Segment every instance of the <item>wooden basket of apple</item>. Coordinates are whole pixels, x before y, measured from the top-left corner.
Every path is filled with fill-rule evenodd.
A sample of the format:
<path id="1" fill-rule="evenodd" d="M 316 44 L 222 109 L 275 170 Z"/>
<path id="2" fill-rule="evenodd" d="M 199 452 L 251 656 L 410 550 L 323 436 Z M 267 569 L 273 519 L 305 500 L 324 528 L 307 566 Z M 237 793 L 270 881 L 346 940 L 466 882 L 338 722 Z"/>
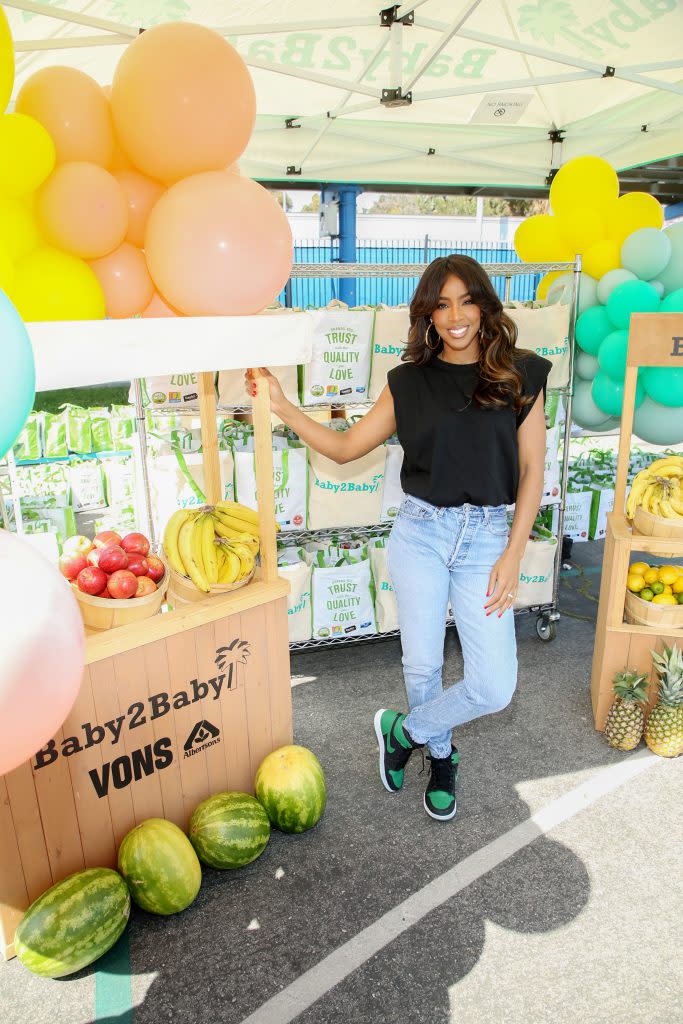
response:
<path id="1" fill-rule="evenodd" d="M 150 542 L 143 534 L 135 532 L 122 536 L 113 531 L 103 531 L 92 540 L 83 536 L 74 536 L 65 541 L 59 564 L 60 570 L 73 588 L 87 631 L 102 631 L 153 616 L 160 611 L 169 584 L 169 573 L 165 561 L 150 551 Z"/>

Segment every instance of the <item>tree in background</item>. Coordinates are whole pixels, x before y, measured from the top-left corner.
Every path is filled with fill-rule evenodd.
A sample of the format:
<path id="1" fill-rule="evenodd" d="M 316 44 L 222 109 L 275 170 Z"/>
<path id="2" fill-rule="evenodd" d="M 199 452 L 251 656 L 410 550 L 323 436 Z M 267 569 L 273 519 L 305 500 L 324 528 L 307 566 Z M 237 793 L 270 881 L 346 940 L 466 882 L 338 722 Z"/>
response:
<path id="1" fill-rule="evenodd" d="M 373 214 L 435 215 L 445 216 L 474 216 L 476 212 L 476 197 L 452 195 L 384 193 L 380 195 L 375 203 L 366 212 Z M 547 212 L 548 205 L 546 200 L 538 199 L 527 200 L 523 199 L 485 198 L 483 210 L 485 216 L 511 217 L 530 216 L 534 214 Z"/>
<path id="2" fill-rule="evenodd" d="M 301 212 L 307 213 L 308 212 L 319 212 L 320 208 L 320 193 L 315 193 L 312 197 L 310 201 L 301 208 Z"/>
<path id="3" fill-rule="evenodd" d="M 268 190 L 270 193 L 276 200 L 280 206 L 283 206 L 283 194 L 282 190 Z M 289 212 L 293 207 L 293 202 L 288 192 L 285 197 L 285 202 L 284 209 Z"/>

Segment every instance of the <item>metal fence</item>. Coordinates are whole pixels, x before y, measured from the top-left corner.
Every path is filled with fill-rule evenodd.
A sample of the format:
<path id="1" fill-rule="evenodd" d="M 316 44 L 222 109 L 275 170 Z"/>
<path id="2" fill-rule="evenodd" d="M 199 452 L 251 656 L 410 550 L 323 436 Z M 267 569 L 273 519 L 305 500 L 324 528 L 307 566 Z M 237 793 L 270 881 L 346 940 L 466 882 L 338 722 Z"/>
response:
<path id="1" fill-rule="evenodd" d="M 451 253 L 465 254 L 483 263 L 520 263 L 514 250 L 502 243 L 451 242 L 431 239 L 426 235 L 423 240 L 359 240 L 356 249 L 356 261 L 360 263 L 417 263 L 421 264 Z M 419 275 L 402 278 L 357 278 L 357 304 L 375 306 L 379 304 L 395 305 L 409 303 L 419 279 Z M 292 278 L 278 298 L 284 305 L 302 308 L 320 308 L 338 296 L 339 282 L 323 277 L 306 279 Z M 340 261 L 337 240 L 298 242 L 293 253 L 295 264 L 331 263 Z M 523 301 L 534 298 L 540 276 L 536 274 L 514 276 L 510 281 L 509 299 Z M 505 294 L 505 275 L 492 277 L 492 283 L 502 299 Z"/>

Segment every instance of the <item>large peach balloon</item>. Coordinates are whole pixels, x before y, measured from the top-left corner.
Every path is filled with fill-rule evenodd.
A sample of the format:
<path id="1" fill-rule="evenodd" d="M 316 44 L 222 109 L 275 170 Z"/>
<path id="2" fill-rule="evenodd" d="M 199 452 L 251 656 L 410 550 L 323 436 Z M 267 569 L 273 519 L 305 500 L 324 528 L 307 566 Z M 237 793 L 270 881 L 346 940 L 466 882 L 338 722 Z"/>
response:
<path id="1" fill-rule="evenodd" d="M 143 318 L 159 318 L 176 317 L 181 315 L 166 303 L 157 292 L 155 292 L 150 303 L 141 314 Z"/>
<path id="2" fill-rule="evenodd" d="M 249 179 L 224 172 L 208 172 L 185 179 L 171 187 L 156 204 L 149 218 L 145 246 L 148 267 L 159 292 L 174 307 L 187 315 L 245 315 L 260 311 L 276 297 L 289 277 L 292 264 L 292 234 L 287 218 L 275 199 L 261 186 Z"/>
<path id="3" fill-rule="evenodd" d="M 152 27 L 133 40 L 122 55 L 114 74 L 111 102 L 116 131 L 123 147 L 137 168 L 153 178 L 170 183 L 203 171 L 223 169 L 239 157 L 246 147 L 255 123 L 255 92 L 247 67 L 235 49 L 221 36 L 209 29 L 195 24 L 176 22 Z"/>
<path id="4" fill-rule="evenodd" d="M 90 266 L 97 278 L 104 292 L 106 316 L 110 318 L 123 318 L 141 314 L 151 301 L 154 293 L 154 288 L 143 253 L 129 242 L 125 242 L 115 250 L 102 258 L 90 262 Z"/>
<path id="5" fill-rule="evenodd" d="M 128 227 L 126 237 L 127 241 L 138 247 L 143 247 L 147 221 L 152 208 L 165 190 L 165 186 L 132 169 L 116 171 L 113 175 L 119 183 L 126 198 L 128 209 Z"/>
<path id="6" fill-rule="evenodd" d="M 59 248 L 85 259 L 96 259 L 112 251 L 124 240 L 128 225 L 128 209 L 124 192 L 117 180 L 107 171 L 95 164 L 84 162 L 74 162 L 58 166 L 36 195 L 36 217 L 40 228 L 49 242 Z"/>
<path id="7" fill-rule="evenodd" d="M 76 600 L 57 568 L 23 539 L 0 529 L 0 560 L 6 580 L 12 583 L 0 589 L 0 617 L 3 633 L 2 656 L 0 660 L 0 775 L 9 772 L 30 758 L 57 733 L 67 716 L 79 692 L 84 666 L 84 628 Z"/>
<path id="8" fill-rule="evenodd" d="M 99 84 L 85 73 L 69 67 L 51 66 L 36 72 L 24 83 L 17 96 L 16 111 L 32 116 L 44 126 L 54 141 L 58 163 L 70 161 L 88 161 L 105 167 L 110 164 L 113 147 L 113 132 L 109 104 Z"/>

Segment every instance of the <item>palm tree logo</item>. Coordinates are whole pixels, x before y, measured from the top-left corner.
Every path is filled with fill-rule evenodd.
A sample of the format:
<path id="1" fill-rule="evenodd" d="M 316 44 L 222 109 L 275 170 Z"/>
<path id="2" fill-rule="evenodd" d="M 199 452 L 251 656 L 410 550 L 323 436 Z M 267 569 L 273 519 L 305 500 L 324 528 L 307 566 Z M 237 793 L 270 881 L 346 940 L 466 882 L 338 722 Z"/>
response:
<path id="1" fill-rule="evenodd" d="M 240 664 L 247 665 L 247 660 L 251 653 L 249 642 L 235 638 L 229 645 L 221 647 L 216 650 L 215 662 L 220 673 L 222 673 L 228 661 L 233 659 L 230 654 L 234 651 L 238 656 L 236 659 Z"/>
<path id="2" fill-rule="evenodd" d="M 537 0 L 536 4 L 525 4 L 520 7 L 518 24 L 521 31 L 529 32 L 534 40 L 543 40 L 550 45 L 554 44 L 557 36 L 562 35 L 575 24 L 575 16 L 571 6 L 566 0 Z"/>

